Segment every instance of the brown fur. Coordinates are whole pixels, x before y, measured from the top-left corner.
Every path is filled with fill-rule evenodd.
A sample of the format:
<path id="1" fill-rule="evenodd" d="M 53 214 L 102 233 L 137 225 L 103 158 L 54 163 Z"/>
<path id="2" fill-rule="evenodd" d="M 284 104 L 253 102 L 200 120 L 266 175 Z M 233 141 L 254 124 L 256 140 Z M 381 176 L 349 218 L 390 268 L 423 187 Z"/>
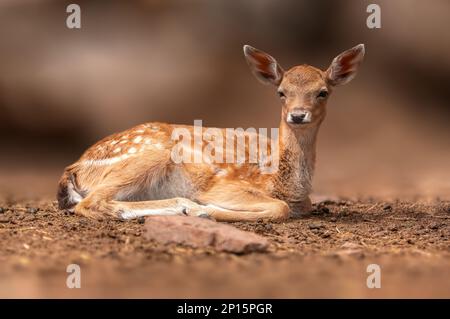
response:
<path id="1" fill-rule="evenodd" d="M 171 151 L 175 144 L 171 137 L 174 128 L 184 128 L 193 133 L 194 127 L 161 123 L 146 123 L 105 138 L 88 149 L 77 162 L 66 168 L 60 182 L 57 196 L 60 208 L 74 208 L 76 213 L 95 218 L 109 215 L 126 218 L 135 214 L 178 214 L 197 215 L 206 214 L 222 221 L 256 220 L 260 219 L 281 220 L 287 218 L 290 211 L 298 213 L 309 210 L 311 206 L 309 198 L 314 170 L 316 141 L 318 130 L 326 114 L 326 98 L 316 98 L 319 91 L 325 89 L 331 94 L 333 82 L 329 75 L 343 76 L 356 68 L 352 63 L 352 54 L 345 55 L 344 63 L 334 68 L 335 72 L 324 71 L 305 65 L 295 67 L 285 72 L 272 57 L 263 52 L 247 46 L 244 50 L 250 66 L 261 81 L 274 84 L 283 92 L 279 144 L 279 170 L 271 174 L 262 174 L 258 164 L 247 162 L 241 165 L 225 163 L 184 163 L 176 164 L 171 157 Z M 300 108 L 313 114 L 311 122 L 299 125 L 292 125 L 287 122 L 288 113 Z M 246 143 L 246 160 L 249 154 L 248 143 Z M 204 140 L 203 147 L 208 144 Z M 355 54 L 361 54 L 357 49 Z"/>

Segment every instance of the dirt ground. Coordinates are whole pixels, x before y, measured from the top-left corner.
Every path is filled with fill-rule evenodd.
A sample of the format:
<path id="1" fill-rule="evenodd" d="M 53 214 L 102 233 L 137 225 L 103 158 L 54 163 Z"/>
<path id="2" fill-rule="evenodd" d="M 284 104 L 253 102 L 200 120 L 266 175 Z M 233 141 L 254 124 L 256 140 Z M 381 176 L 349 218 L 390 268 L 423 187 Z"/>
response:
<path id="1" fill-rule="evenodd" d="M 450 46 L 438 30 L 449 29 L 450 1 L 434 1 L 432 6 L 424 1 L 376 1 L 382 8 L 382 29 L 366 28 L 368 1 L 285 1 L 280 5 L 274 1 L 198 1 L 193 6 L 183 1 L 82 1 L 83 30 L 69 30 L 64 25 L 65 10 L 60 1 L 4 1 L 0 3 L 0 187 L 0 297 L 240 297 L 282 297 L 291 298 L 322 297 L 450 297 L 450 90 Z M 270 51 L 286 70 L 295 65 L 307 63 L 325 70 L 338 53 L 359 43 L 366 44 L 366 56 L 357 77 L 349 84 L 336 89 L 328 103 L 327 114 L 318 137 L 316 170 L 313 181 L 314 212 L 282 223 L 237 223 L 237 227 L 265 236 L 270 242 L 269 252 L 238 255 L 178 246 L 163 246 L 144 239 L 142 221 L 93 221 L 58 210 L 54 201 L 57 183 L 65 167 L 76 161 L 85 149 L 107 135 L 148 121 L 193 124 L 194 119 L 202 119 L 202 126 L 237 128 L 270 128 L 279 126 L 281 105 L 275 89 L 260 85 L 247 67 L 241 48 L 246 43 Z M 81 289 L 68 289 L 66 267 L 74 263 L 81 266 Z M 369 289 L 366 284 L 370 263 L 381 266 L 381 289 Z"/>
<path id="2" fill-rule="evenodd" d="M 366 139 L 342 136 L 335 132 L 327 132 L 321 140 L 313 192 L 314 213 L 279 224 L 240 223 L 235 226 L 264 235 L 271 243 L 269 252 L 239 255 L 175 246 L 165 247 L 146 240 L 142 237 L 143 225 L 138 221 L 92 221 L 57 210 L 54 201 L 57 182 L 64 168 L 79 155 L 78 149 L 69 154 L 63 149 L 47 154 L 51 148 L 28 145 L 22 153 L 10 143 L 0 162 L 0 297 L 177 297 L 181 298 L 246 297 L 281 297 L 292 298 L 323 297 L 450 297 L 450 192 L 449 147 L 419 143 L 419 136 L 407 137 L 386 129 L 384 133 L 397 139 L 387 140 L 384 135 L 372 137 L 368 148 Z M 67 266 L 73 262 L 81 266 L 81 289 L 67 289 Z M 366 284 L 367 266 L 375 263 L 381 267 L 381 289 L 369 289 Z M 407 157 L 405 148 L 422 150 Z M 388 140 L 390 147 L 379 158 L 379 150 L 386 147 Z M 442 137 L 427 141 L 448 141 Z M 351 138 L 352 142 L 347 145 L 341 141 Z"/>
<path id="3" fill-rule="evenodd" d="M 165 246 L 143 239 L 143 220 L 127 221 L 93 221 L 56 209 L 56 201 L 18 201 L 4 199 L 0 206 L 0 297 L 177 297 L 182 298 L 243 297 L 279 297 L 294 298 L 319 297 L 450 297 L 450 202 L 437 200 L 429 203 L 366 201 L 356 201 L 316 196 L 313 213 L 281 223 L 234 223 L 241 229 L 255 232 L 267 238 L 271 243 L 269 252 L 238 255 L 178 246 Z M 66 284 L 66 266 L 73 263 L 81 266 L 81 289 L 67 289 Z M 368 265 L 374 263 L 381 267 L 381 289 L 368 289 L 366 283 Z"/>

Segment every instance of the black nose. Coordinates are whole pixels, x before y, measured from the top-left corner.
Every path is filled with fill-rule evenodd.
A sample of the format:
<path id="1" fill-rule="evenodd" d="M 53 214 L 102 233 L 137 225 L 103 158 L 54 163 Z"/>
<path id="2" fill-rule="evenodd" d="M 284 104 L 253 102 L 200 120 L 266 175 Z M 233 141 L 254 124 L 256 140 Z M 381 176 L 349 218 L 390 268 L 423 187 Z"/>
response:
<path id="1" fill-rule="evenodd" d="M 302 123 L 306 115 L 305 113 L 302 113 L 298 114 L 291 114 L 291 119 L 293 123 L 298 124 Z"/>

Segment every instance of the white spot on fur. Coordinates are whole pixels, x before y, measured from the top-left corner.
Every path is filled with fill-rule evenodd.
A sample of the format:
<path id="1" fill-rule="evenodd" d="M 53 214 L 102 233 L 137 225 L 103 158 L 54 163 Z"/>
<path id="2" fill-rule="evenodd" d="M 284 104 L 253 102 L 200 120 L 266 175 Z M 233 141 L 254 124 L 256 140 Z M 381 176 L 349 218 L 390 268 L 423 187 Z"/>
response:
<path id="1" fill-rule="evenodd" d="M 136 153 L 137 149 L 136 151 L 136 148 L 132 147 L 129 149 L 128 148 L 128 153 L 132 154 Z"/>
<path id="2" fill-rule="evenodd" d="M 221 176 L 219 177 L 225 176 L 229 173 L 228 172 L 226 169 L 220 169 L 216 174 L 216 176 Z"/>
<path id="3" fill-rule="evenodd" d="M 149 138 L 145 138 L 144 143 L 148 145 L 152 143 L 152 140 Z"/>
<path id="4" fill-rule="evenodd" d="M 119 157 L 116 157 L 98 160 L 87 160 L 82 162 L 83 165 L 92 166 L 100 166 L 111 165 L 118 162 L 123 160 L 124 158 L 123 159 L 120 155 Z"/>
<path id="5" fill-rule="evenodd" d="M 122 154 L 122 155 L 115 157 L 103 159 L 95 160 L 86 160 L 81 163 L 82 165 L 91 166 L 105 166 L 114 164 L 129 158 L 131 156 L 128 154 Z"/>
<path id="6" fill-rule="evenodd" d="M 119 144 L 123 144 L 128 142 L 128 140 L 126 139 L 119 142 L 121 143 Z"/>
<path id="7" fill-rule="evenodd" d="M 121 151 L 121 148 L 119 147 L 117 148 L 112 152 L 117 153 Z"/>
<path id="8" fill-rule="evenodd" d="M 112 145 L 114 145 L 118 143 L 118 141 L 114 140 L 109 143 Z"/>
<path id="9" fill-rule="evenodd" d="M 141 142 L 142 140 L 142 136 L 138 136 L 133 140 L 134 144 L 135 142 L 136 144 Z"/>

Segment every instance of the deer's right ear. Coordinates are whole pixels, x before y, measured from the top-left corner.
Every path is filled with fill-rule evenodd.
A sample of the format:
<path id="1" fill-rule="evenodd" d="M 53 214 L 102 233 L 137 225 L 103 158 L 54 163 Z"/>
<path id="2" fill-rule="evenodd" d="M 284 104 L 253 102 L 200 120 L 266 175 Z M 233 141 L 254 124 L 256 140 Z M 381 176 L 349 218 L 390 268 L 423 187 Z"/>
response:
<path id="1" fill-rule="evenodd" d="M 266 53 L 262 51 L 252 47 L 246 44 L 243 48 L 245 57 L 248 64 L 252 72 L 256 77 L 260 81 L 265 84 L 272 84 L 278 86 L 281 82 L 283 75 L 284 71 L 278 63 L 273 57 Z"/>

